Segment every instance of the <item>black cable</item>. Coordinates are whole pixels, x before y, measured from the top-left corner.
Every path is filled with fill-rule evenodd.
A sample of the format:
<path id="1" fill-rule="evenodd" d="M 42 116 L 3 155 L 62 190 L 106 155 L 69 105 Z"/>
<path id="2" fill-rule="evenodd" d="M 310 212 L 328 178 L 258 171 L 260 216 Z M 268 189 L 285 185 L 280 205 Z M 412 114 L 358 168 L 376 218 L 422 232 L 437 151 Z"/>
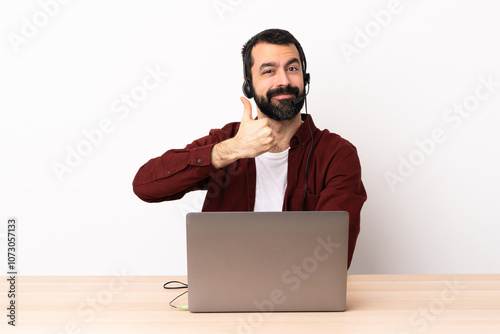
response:
<path id="1" fill-rule="evenodd" d="M 166 283 L 163 286 L 164 289 L 183 289 L 188 288 L 188 284 L 178 281 L 170 281 Z M 176 309 L 187 309 L 186 307 L 182 306 L 176 306 L 172 304 L 172 303 L 180 297 L 187 293 L 189 291 L 185 291 L 170 301 L 169 304 L 172 307 Z M 170 284 L 180 284 L 180 286 L 175 286 L 169 287 L 168 285 Z"/>
<path id="2" fill-rule="evenodd" d="M 305 189 L 303 197 L 303 209 L 305 212 L 305 203 L 308 185 L 308 177 L 307 179 L 308 171 L 308 167 L 310 156 L 312 152 L 314 142 L 313 138 L 313 134 L 310 123 L 309 118 L 311 117 L 308 115 L 307 106 L 307 97 L 304 102 L 305 102 L 305 107 L 307 118 L 308 125 L 311 136 L 311 146 L 307 157 L 305 169 Z"/>

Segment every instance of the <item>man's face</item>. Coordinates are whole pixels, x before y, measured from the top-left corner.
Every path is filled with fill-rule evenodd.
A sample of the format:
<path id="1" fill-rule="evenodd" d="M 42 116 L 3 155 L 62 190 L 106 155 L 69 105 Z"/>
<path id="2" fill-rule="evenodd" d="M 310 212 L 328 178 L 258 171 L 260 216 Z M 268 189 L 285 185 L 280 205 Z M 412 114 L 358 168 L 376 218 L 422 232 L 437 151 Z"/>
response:
<path id="1" fill-rule="evenodd" d="M 293 44 L 283 45 L 279 45 L 264 43 L 258 43 L 253 49 L 251 54 L 254 61 L 251 71 L 256 105 L 262 113 L 272 119 L 280 121 L 293 119 L 301 110 L 304 102 L 303 100 L 296 104 L 291 101 L 304 94 L 304 87 L 302 67 L 298 50 Z"/>

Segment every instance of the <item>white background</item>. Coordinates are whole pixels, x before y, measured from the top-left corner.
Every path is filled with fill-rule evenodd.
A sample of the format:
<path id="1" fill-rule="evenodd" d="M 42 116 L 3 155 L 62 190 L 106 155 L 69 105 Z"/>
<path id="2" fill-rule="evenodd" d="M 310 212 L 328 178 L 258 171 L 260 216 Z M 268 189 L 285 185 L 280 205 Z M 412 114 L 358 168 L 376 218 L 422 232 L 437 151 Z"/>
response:
<path id="1" fill-rule="evenodd" d="M 350 273 L 496 273 L 500 272 L 499 177 L 500 47 L 498 40 L 500 3 L 496 1 L 389 1 L 261 1 L 250 0 L 160 1 L 81 1 L 4 1 L 0 6 L 0 97 L 0 243 L 5 255 L 7 217 L 15 216 L 19 221 L 19 273 L 26 275 L 109 275 L 115 272 L 132 275 L 186 274 L 184 215 L 200 209 L 204 193 L 192 193 L 178 202 L 150 204 L 142 202 L 132 192 L 131 182 L 140 165 L 172 148 L 180 148 L 213 129 L 241 119 L 242 45 L 252 36 L 264 29 L 277 27 L 289 30 L 301 42 L 307 57 L 312 82 L 307 104 L 317 126 L 338 133 L 358 147 L 368 199 L 362 211 L 362 228 Z M 58 179 L 54 164 L 65 164 L 70 150 L 86 149 L 86 154 Z M 153 90 L 140 88 L 152 69 L 162 73 Z M 414 142 L 429 142 L 435 129 L 441 129 L 440 142 L 427 146 L 427 155 Z M 102 122 L 108 122 L 107 133 L 95 137 L 92 146 L 83 132 L 94 133 Z M 449 113 L 455 105 L 469 103 L 468 118 Z M 141 98 L 128 108 L 121 98 L 134 93 Z M 392 187 L 386 179 L 387 173 L 404 174 Z M 414 162 L 415 167 L 401 167 L 401 159 Z M 357 50 L 349 55 L 341 50 L 348 45 Z M 494 83 L 489 90 L 481 82 L 488 79 Z"/>

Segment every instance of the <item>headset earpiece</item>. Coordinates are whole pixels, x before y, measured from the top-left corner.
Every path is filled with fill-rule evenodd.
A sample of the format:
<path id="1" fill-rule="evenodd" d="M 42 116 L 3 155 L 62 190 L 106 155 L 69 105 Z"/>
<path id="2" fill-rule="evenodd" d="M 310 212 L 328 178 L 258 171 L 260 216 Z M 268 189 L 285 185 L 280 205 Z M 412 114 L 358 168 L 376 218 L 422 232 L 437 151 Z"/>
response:
<path id="1" fill-rule="evenodd" d="M 304 73 L 304 89 L 309 83 L 310 85 L 310 74 L 308 73 Z"/>
<path id="2" fill-rule="evenodd" d="M 303 74 L 304 88 L 304 90 L 306 86 L 310 84 L 310 75 L 311 74 L 307 73 L 307 63 L 304 55 L 302 50 L 301 48 L 303 58 L 302 61 L 302 68 Z"/>
<path id="3" fill-rule="evenodd" d="M 248 77 L 246 68 L 247 60 L 245 57 L 243 60 L 243 66 L 244 82 L 242 88 L 244 95 L 249 99 L 253 98 L 254 96 L 253 88 L 251 82 L 251 81 Z"/>
<path id="4" fill-rule="evenodd" d="M 249 79 L 245 77 L 245 80 L 242 87 L 243 92 L 245 96 L 249 99 L 253 98 L 254 94 L 253 93 L 253 89 L 251 83 Z"/>

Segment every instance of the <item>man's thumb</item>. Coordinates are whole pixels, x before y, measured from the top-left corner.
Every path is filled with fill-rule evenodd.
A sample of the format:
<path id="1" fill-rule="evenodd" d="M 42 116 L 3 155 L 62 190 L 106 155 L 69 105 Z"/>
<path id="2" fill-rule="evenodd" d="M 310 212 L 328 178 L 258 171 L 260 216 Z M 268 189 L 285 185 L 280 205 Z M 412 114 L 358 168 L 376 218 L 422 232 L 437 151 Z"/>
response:
<path id="1" fill-rule="evenodd" d="M 252 117 L 252 107 L 250 101 L 244 97 L 240 97 L 240 99 L 242 102 L 244 106 L 242 121 L 250 120 L 254 119 Z"/>

